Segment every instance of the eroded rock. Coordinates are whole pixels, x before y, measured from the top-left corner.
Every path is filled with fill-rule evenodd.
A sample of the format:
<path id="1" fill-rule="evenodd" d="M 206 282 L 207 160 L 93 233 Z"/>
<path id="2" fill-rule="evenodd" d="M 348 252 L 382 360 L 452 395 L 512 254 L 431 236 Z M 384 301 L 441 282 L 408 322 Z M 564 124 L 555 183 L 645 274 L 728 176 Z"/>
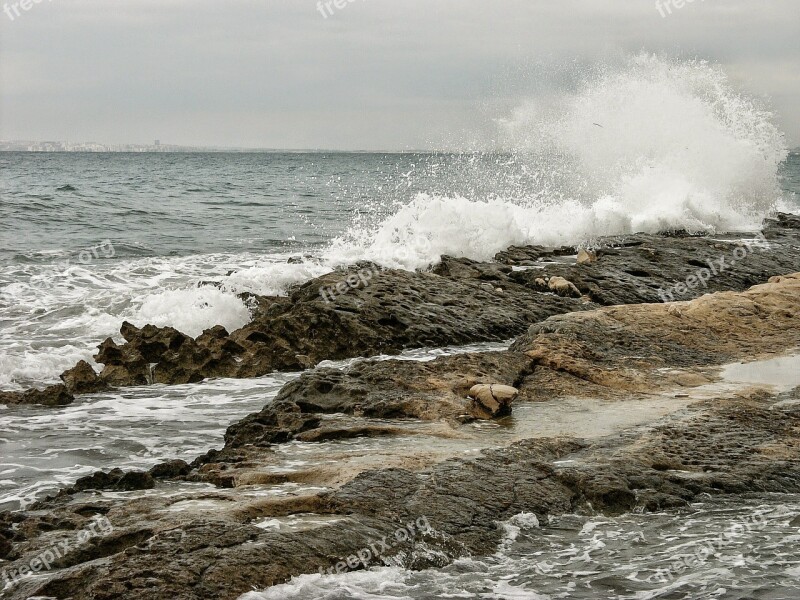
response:
<path id="1" fill-rule="evenodd" d="M 29 405 L 62 406 L 70 404 L 74 401 L 73 395 L 69 392 L 65 386 L 61 384 L 57 384 L 45 388 L 41 390 L 33 388 L 23 392 L 0 392 L 0 404 L 13 405 Z"/>
<path id="2" fill-rule="evenodd" d="M 109 385 L 101 379 L 91 366 L 85 361 L 80 361 L 76 366 L 62 373 L 60 377 L 69 393 L 76 395 L 90 393 L 100 392 L 109 389 Z"/>
<path id="3" fill-rule="evenodd" d="M 475 404 L 476 413 L 484 418 L 494 418 L 511 414 L 511 404 L 516 399 L 519 394 L 519 390 L 510 386 L 498 384 L 477 384 L 470 389 L 469 396 L 474 400 Z"/>
<path id="4" fill-rule="evenodd" d="M 767 252 L 747 239 L 748 234 L 729 234 L 730 242 L 677 232 L 667 235 L 640 234 L 599 240 L 593 253 L 576 248 L 513 247 L 496 255 L 494 263 L 445 256 L 427 273 L 385 269 L 366 263 L 330 273 L 291 290 L 288 298 L 262 297 L 247 293 L 246 300 L 253 308 L 253 321 L 230 334 L 219 326 L 194 339 L 172 328 L 123 324 L 121 332 L 127 343 L 119 345 L 109 338 L 100 345 L 96 360 L 103 365 L 100 380 L 114 386 L 196 382 L 209 377 L 256 377 L 270 372 L 307 369 L 323 360 L 396 353 L 408 348 L 506 340 L 520 334 L 530 325 L 557 314 L 591 309 L 599 305 L 635 304 L 690 299 L 712 291 L 743 290 L 778 274 L 796 271 L 800 260 L 800 233 L 793 215 L 779 215 L 765 222 L 764 235 L 771 245 Z M 698 279 L 698 273 L 740 248 L 748 252 L 735 266 Z M 576 265 L 565 258 L 577 252 L 583 261 Z M 692 277 L 703 285 L 679 286 Z"/>

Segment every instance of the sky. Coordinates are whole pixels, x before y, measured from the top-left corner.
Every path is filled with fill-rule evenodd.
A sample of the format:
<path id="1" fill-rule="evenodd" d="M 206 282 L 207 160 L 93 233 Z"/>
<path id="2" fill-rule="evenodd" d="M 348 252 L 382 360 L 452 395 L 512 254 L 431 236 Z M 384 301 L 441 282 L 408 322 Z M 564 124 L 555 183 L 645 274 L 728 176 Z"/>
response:
<path id="1" fill-rule="evenodd" d="M 800 9 L 797 0 L 683 0 L 640 0 L 337 0 L 341 8 L 307 0 L 0 0 L 0 139 L 91 141 L 107 144 L 161 142 L 195 146 L 362 150 L 398 150 L 492 146 L 495 123 L 521 105 L 564 85 L 570 65 L 591 65 L 644 51 L 675 57 L 707 59 L 723 68 L 737 88 L 768 103 L 790 146 L 800 146 Z"/>

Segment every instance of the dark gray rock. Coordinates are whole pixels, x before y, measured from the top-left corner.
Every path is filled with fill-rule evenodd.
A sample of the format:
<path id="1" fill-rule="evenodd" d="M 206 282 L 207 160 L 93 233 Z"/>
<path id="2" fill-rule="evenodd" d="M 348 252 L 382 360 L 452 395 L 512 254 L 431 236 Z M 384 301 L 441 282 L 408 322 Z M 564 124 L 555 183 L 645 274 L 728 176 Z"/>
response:
<path id="1" fill-rule="evenodd" d="M 108 390 L 110 386 L 104 381 L 100 379 L 98 375 L 87 361 L 80 361 L 76 366 L 62 373 L 60 377 L 68 391 L 72 394 L 82 394 L 102 392 Z"/>
<path id="2" fill-rule="evenodd" d="M 28 405 L 61 406 L 71 404 L 74 400 L 73 396 L 63 384 L 56 384 L 40 390 L 34 388 L 23 392 L 0 392 L 0 404 L 13 405 Z"/>

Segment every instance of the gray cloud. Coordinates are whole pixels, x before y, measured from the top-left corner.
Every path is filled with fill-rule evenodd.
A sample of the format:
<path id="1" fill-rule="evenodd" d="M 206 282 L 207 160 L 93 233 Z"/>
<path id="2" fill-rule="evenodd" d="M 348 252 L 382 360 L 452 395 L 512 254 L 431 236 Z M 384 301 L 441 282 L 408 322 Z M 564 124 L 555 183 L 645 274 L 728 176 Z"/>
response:
<path id="1" fill-rule="evenodd" d="M 492 143 L 492 121 L 527 99 L 569 82 L 562 65 L 588 64 L 640 50 L 704 59 L 720 63 L 737 86 L 751 94 L 768 97 L 791 144 L 800 144 L 800 43 L 800 22 L 796 0 L 696 0 L 662 19 L 652 0 L 355 0 L 325 20 L 313 0 L 43 0 L 12 20 L 0 13 L 0 137 L 7 139 L 63 139 L 109 143 L 163 141 L 180 144 L 296 148 L 397 149 Z"/>

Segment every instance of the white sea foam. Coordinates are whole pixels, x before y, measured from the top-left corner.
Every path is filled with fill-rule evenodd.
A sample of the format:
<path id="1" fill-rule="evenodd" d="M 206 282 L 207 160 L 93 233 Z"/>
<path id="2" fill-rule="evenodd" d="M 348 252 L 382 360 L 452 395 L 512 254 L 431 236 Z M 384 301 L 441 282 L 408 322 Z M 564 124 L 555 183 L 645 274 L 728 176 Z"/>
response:
<path id="1" fill-rule="evenodd" d="M 197 336 L 206 328 L 221 324 L 232 332 L 250 320 L 250 307 L 237 294 L 246 291 L 269 295 L 284 293 L 288 285 L 301 282 L 328 271 L 330 267 L 310 262 L 291 264 L 287 262 L 289 255 L 243 255 L 200 255 L 176 258 L 140 258 L 73 267 L 59 268 L 38 264 L 9 265 L 0 269 L 0 280 L 12 281 L 0 292 L 0 318 L 4 323 L 0 336 L 0 389 L 12 389 L 53 382 L 61 372 L 82 359 L 91 362 L 98 343 L 109 336 L 121 341 L 118 328 L 125 319 L 138 326 L 149 324 L 175 327 L 188 335 Z"/>
<path id="2" fill-rule="evenodd" d="M 132 318 L 134 324 L 141 326 L 149 323 L 160 326 L 172 326 L 194 338 L 204 330 L 217 324 L 222 324 L 234 330 L 249 322 L 250 312 L 241 299 L 231 293 L 212 286 L 205 285 L 194 288 L 163 291 L 147 296 Z"/>

